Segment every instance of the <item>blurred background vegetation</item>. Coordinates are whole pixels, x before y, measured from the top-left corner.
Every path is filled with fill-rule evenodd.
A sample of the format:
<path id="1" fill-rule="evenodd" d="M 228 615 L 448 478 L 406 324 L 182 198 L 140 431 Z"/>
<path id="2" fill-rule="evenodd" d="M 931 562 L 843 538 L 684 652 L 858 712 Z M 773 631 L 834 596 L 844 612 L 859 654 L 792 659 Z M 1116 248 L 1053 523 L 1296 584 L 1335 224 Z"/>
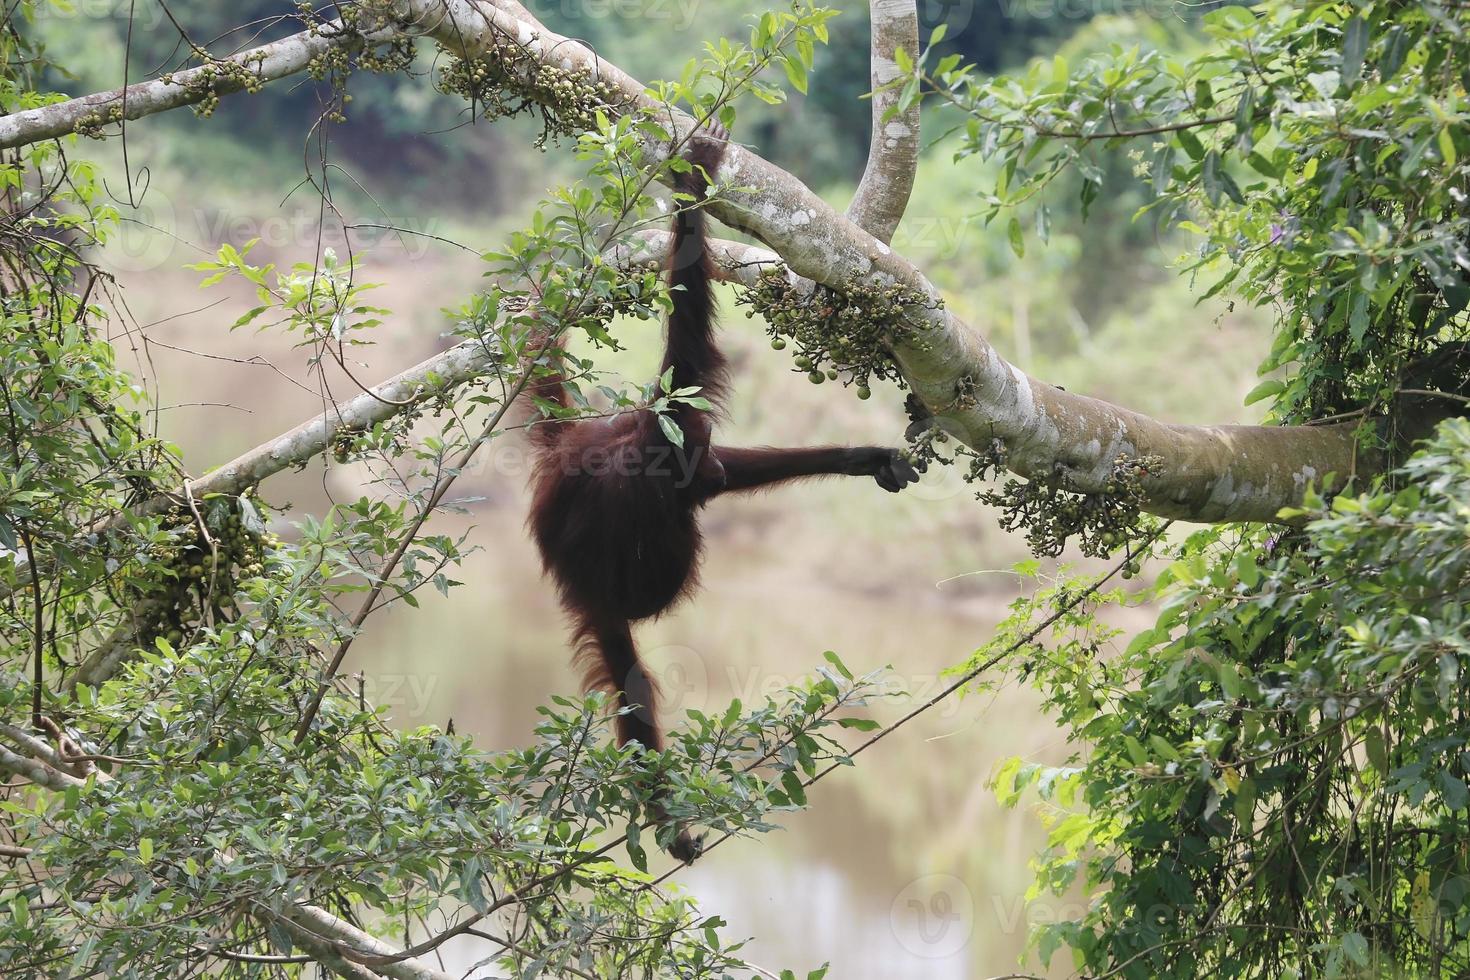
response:
<path id="1" fill-rule="evenodd" d="M 323 92 L 299 78 L 223 101 L 207 122 L 180 111 L 129 125 L 126 138 L 81 148 L 130 183 L 106 186 L 127 224 L 100 263 L 117 274 L 115 340 L 157 392 L 162 432 L 202 466 L 222 462 L 321 408 L 321 385 L 284 337 L 228 330 L 252 298 L 228 285 L 202 290 L 185 264 L 211 256 L 218 244 L 260 238 L 254 260 L 312 262 L 324 247 L 355 254 L 364 278 L 384 283 L 374 300 L 394 311 L 353 370 L 365 382 L 385 377 L 447 345 L 445 312 L 478 288 L 482 252 L 527 220 L 548 187 L 578 175 L 569 146 L 531 147 L 537 133 L 524 122 L 474 123 L 462 101 L 433 90 L 434 63 L 424 55 L 419 78 L 354 76 L 347 124 L 318 125 Z M 1065 755 L 1056 730 L 1035 712 L 1032 691 L 1007 688 L 929 714 L 813 795 L 813 810 L 763 846 L 731 844 L 681 877 L 730 922 L 732 935 L 757 934 L 752 960 L 813 968 L 830 955 L 838 978 L 958 978 L 1007 973 L 1024 945 L 1027 913 L 1022 903 L 1039 829 L 1029 814 L 998 807 L 985 783 L 996 760 L 1015 754 L 1046 762 Z M 641 635 L 675 710 L 755 697 L 809 671 L 832 648 L 857 669 L 893 663 L 895 684 L 911 694 L 872 709 L 885 720 L 938 690 L 941 672 L 979 646 L 1021 585 L 1007 567 L 1025 555 L 955 476 L 937 472 L 897 501 L 863 481 L 820 484 L 711 507 L 704 593 Z M 995 177 L 972 159 L 957 167 L 943 133 L 953 121 L 933 112 L 914 197 L 893 244 L 944 288 L 948 302 L 1022 368 L 1056 383 L 1178 422 L 1255 421 L 1241 405 L 1268 334 L 1260 313 L 1204 303 L 1173 270 L 1183 246 L 1132 215 L 1144 196 L 1126 189 L 1094 204 L 1084 224 L 1073 184 L 1049 190 L 1050 245 L 1014 255 L 1003 227 L 978 220 Z M 535 705 L 576 685 L 555 604 L 523 532 L 525 457 L 508 445 L 458 485 L 464 512 L 443 521 L 470 528 L 478 550 L 458 577 L 469 584 L 419 611 L 391 610 L 354 651 L 365 692 L 406 725 L 453 721 L 494 748 L 528 741 Z M 195 0 L 141 7 L 129 30 L 129 3 L 83 2 L 34 26 L 55 59 L 77 71 L 52 86 L 79 95 L 157 73 L 187 56 L 178 31 L 218 54 L 290 32 L 289 4 L 259 0 L 224 5 Z M 1073 58 L 1116 42 L 1188 52 L 1199 6 L 1102 0 L 923 1 L 921 35 L 947 22 L 945 47 L 995 72 L 1061 51 Z M 735 137 L 844 206 L 862 170 L 868 138 L 866 3 L 843 0 L 807 95 L 776 107 L 745 103 Z M 735 443 L 898 442 L 904 429 L 900 392 L 884 387 L 867 403 L 809 384 L 725 296 L 725 340 L 735 366 L 735 398 L 724 440 Z M 676 74 L 706 41 L 744 30 L 752 9 L 744 0 L 562 0 L 528 4 L 539 17 L 645 80 Z M 272 481 L 265 493 L 307 511 L 356 496 L 371 474 L 352 467 L 316 467 Z M 618 335 L 626 349 L 602 363 L 641 381 L 658 361 L 658 337 L 637 323 Z M 1126 176 L 1134 163 L 1121 156 L 1108 165 Z M 338 377 L 333 395 L 355 393 Z"/>

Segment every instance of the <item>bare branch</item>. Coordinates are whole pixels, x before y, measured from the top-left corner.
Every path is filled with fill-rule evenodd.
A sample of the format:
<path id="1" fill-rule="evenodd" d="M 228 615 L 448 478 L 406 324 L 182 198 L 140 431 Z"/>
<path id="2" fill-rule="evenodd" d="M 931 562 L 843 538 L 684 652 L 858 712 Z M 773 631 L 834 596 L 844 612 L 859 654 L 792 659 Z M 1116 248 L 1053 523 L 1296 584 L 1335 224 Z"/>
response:
<path id="1" fill-rule="evenodd" d="M 396 980 L 459 980 L 452 975 L 436 969 L 417 959 L 397 959 L 402 955 L 400 951 L 321 908 L 307 905 L 295 905 L 276 915 L 277 920 L 289 927 L 295 940 L 322 957 L 321 962 L 345 977 L 390 977 Z M 370 970 L 358 963 L 359 958 L 368 959 L 374 964 Z"/>
<path id="2" fill-rule="evenodd" d="M 901 49 L 907 53 L 910 64 L 918 64 L 918 26 L 915 0 L 870 0 L 870 39 L 871 132 L 868 158 L 862 178 L 847 212 L 848 218 L 884 244 L 890 242 L 904 214 L 913 187 L 921 143 L 921 111 L 917 99 L 901 112 L 895 111 L 904 89 L 893 84 L 904 75 L 894 53 Z"/>
<path id="3" fill-rule="evenodd" d="M 237 493 L 286 468 L 305 462 L 329 449 L 340 434 L 368 431 L 377 422 L 385 421 L 412 407 L 482 376 L 487 371 L 491 354 L 482 343 L 471 339 L 444 351 L 281 435 L 245 453 L 190 484 L 195 495 L 203 496 L 214 493 Z M 156 513 L 170 498 L 154 498 L 144 510 Z"/>
<path id="4" fill-rule="evenodd" d="M 83 780 L 47 765 L 44 761 L 18 753 L 0 743 L 0 773 L 23 777 L 38 786 L 57 791 L 63 791 L 71 787 L 83 785 Z"/>
<path id="5" fill-rule="evenodd" d="M 317 56 L 342 43 L 356 48 L 364 44 L 365 36 L 344 28 L 339 20 L 219 60 L 223 64 L 237 66 L 245 71 L 222 70 L 211 64 L 175 72 L 166 80 L 156 79 L 0 117 L 0 149 L 12 148 L 73 133 L 81 126 L 105 124 L 134 119 L 199 102 L 211 94 L 223 95 L 244 90 L 248 78 L 265 82 L 302 72 Z M 385 40 L 397 33 L 390 30 L 367 35 L 365 40 Z"/>

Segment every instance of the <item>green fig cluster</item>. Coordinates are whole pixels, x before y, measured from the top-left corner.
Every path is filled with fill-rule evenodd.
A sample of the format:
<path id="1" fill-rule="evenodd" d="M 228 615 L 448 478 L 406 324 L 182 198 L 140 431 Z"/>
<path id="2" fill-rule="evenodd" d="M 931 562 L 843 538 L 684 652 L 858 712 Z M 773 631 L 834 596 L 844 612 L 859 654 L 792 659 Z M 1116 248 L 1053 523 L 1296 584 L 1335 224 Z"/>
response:
<path id="1" fill-rule="evenodd" d="M 818 285 L 812 290 L 794 284 L 782 269 L 764 272 L 755 286 L 744 291 L 737 301 L 765 319 L 773 350 L 783 350 L 794 344 L 793 366 L 815 385 L 831 381 L 854 387 L 860 400 L 870 397 L 873 378 L 904 383 L 888 351 L 893 339 L 912 330 L 910 317 L 914 308 L 937 309 L 941 304 L 908 287 L 854 276 L 835 288 Z"/>
<path id="2" fill-rule="evenodd" d="M 504 43 L 488 54 L 472 59 L 450 58 L 440 70 L 436 83 L 440 90 L 466 98 L 481 118 L 491 120 L 529 113 L 541 116 L 544 130 L 534 143 L 542 148 L 548 140 L 573 137 L 597 126 L 597 113 L 617 103 L 617 91 L 611 84 L 582 69 L 569 70 L 543 62 L 515 44 Z"/>
<path id="3" fill-rule="evenodd" d="M 173 574 L 160 594 L 149 595 L 155 612 L 152 633 L 178 647 L 204 619 L 206 608 L 226 616 L 237 612 L 234 597 L 241 581 L 262 575 L 271 552 L 283 546 L 280 538 L 268 530 L 263 519 L 267 509 L 247 491 L 237 497 L 219 496 L 195 502 L 195 506 L 177 505 L 163 515 L 164 534 L 149 547 L 149 560 L 171 568 Z M 208 534 L 201 530 L 201 521 Z"/>
<path id="4" fill-rule="evenodd" d="M 1000 524 L 1005 531 L 1024 529 L 1029 548 L 1038 556 L 1056 557 L 1073 539 L 1082 554 L 1103 559 L 1148 533 L 1142 507 L 1145 500 L 1144 482 L 1162 466 L 1161 457 L 1134 457 L 1122 454 L 1116 457 L 1108 480 L 1101 493 L 1083 493 L 1071 488 L 1065 478 L 1023 480 L 1008 479 L 1000 489 L 979 492 L 976 498 L 1001 510 Z M 1122 576 L 1129 579 L 1140 570 L 1136 561 L 1128 561 Z"/>

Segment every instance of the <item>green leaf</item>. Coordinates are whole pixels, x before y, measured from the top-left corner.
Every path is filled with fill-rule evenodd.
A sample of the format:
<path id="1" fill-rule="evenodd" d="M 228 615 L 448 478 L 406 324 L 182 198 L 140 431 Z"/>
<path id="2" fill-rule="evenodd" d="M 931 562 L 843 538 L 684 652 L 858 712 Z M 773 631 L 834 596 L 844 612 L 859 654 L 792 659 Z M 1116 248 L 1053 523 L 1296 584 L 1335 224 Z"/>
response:
<path id="1" fill-rule="evenodd" d="M 1364 734 L 1364 747 L 1366 755 L 1370 763 L 1377 772 L 1384 776 L 1388 775 L 1390 771 L 1390 762 L 1386 744 L 1381 729 L 1374 727 L 1366 730 Z"/>
<path id="2" fill-rule="evenodd" d="M 1235 664 L 1231 661 L 1222 659 L 1218 664 L 1217 673 L 1222 690 L 1228 699 L 1233 701 L 1239 698 L 1242 690 L 1239 672 Z"/>
<path id="3" fill-rule="evenodd" d="M 1166 192 L 1172 181 L 1173 153 L 1172 149 L 1166 144 L 1161 146 L 1155 158 L 1151 178 L 1153 188 L 1155 195 L 1161 195 Z"/>
<path id="4" fill-rule="evenodd" d="M 1414 40 L 1408 29 L 1401 25 L 1395 25 L 1389 29 L 1386 42 L 1383 46 L 1381 55 L 1377 62 L 1381 79 L 1385 82 L 1393 78 L 1403 64 L 1408 51 L 1412 47 Z"/>
<path id="5" fill-rule="evenodd" d="M 1253 823 L 1254 817 L 1254 809 L 1257 796 L 1256 786 L 1252 778 L 1247 777 L 1242 779 L 1234 797 L 1233 811 L 1237 822 L 1244 830 L 1249 830 Z"/>
<path id="6" fill-rule="evenodd" d="M 641 830 L 636 819 L 628 821 L 626 833 L 626 848 L 632 863 L 638 870 L 644 872 L 648 871 L 647 854 L 641 844 Z"/>
<path id="7" fill-rule="evenodd" d="M 1019 218 L 1013 215 L 1010 219 L 1008 225 L 1008 235 L 1010 247 L 1018 258 L 1024 257 L 1025 249 L 1022 227 Z"/>
<path id="8" fill-rule="evenodd" d="M 797 773 L 793 770 L 787 770 L 782 774 L 781 783 L 792 803 L 801 806 L 806 805 L 807 800 L 805 790 Z"/>
<path id="9" fill-rule="evenodd" d="M 1203 158 L 1205 154 L 1205 149 L 1199 139 L 1189 129 L 1181 129 L 1174 134 L 1174 139 L 1188 154 L 1190 158 L 1197 161 Z"/>
<path id="10" fill-rule="evenodd" d="M 806 68 L 795 55 L 787 54 L 782 58 L 782 64 L 789 82 L 799 93 L 806 94 L 807 90 L 807 83 Z"/>
<path id="11" fill-rule="evenodd" d="M 1250 134 L 1253 126 L 1253 116 L 1256 94 L 1256 89 L 1247 83 L 1239 100 L 1234 118 L 1234 125 L 1237 131 L 1237 144 L 1243 147 L 1250 138 Z"/>
<path id="12" fill-rule="evenodd" d="M 1155 734 L 1149 736 L 1148 743 L 1158 754 L 1171 761 L 1181 761 L 1181 755 L 1174 746 L 1160 735 Z"/>
<path id="13" fill-rule="evenodd" d="M 1449 809 L 1457 811 L 1466 809 L 1470 802 L 1470 789 L 1463 780 L 1449 772 L 1443 770 L 1439 775 L 1440 788 Z"/>
<path id="14" fill-rule="evenodd" d="M 836 652 L 829 650 L 823 653 L 824 659 L 829 663 L 845 678 L 850 681 L 855 677 Z"/>
<path id="15" fill-rule="evenodd" d="M 230 329 L 236 329 L 250 323 L 267 311 L 269 307 L 265 306 L 257 306 L 248 311 L 237 319 L 232 325 Z"/>
<path id="16" fill-rule="evenodd" d="M 1244 203 L 1243 195 L 1231 176 L 1221 168 L 1221 160 L 1217 151 L 1211 149 L 1205 156 L 1201 172 L 1201 176 L 1206 194 L 1211 204 L 1218 205 L 1223 195 L 1238 203 Z"/>
<path id="17" fill-rule="evenodd" d="M 1283 381 L 1275 379 L 1269 379 L 1258 384 L 1245 396 L 1243 404 L 1248 406 L 1272 396 L 1277 395 L 1286 390 L 1286 385 Z"/>
<path id="18" fill-rule="evenodd" d="M 1342 55 L 1340 74 L 1342 83 L 1349 88 L 1353 87 L 1360 77 L 1368 43 L 1369 35 L 1367 23 L 1360 17 L 1355 15 L 1344 24 Z"/>
<path id="19" fill-rule="evenodd" d="M 1252 151 L 1246 158 L 1246 164 L 1261 174 L 1269 178 L 1279 180 L 1283 173 L 1282 169 L 1275 163 L 1258 152 Z"/>
<path id="20" fill-rule="evenodd" d="M 1195 81 L 1194 96 L 1197 109 L 1210 109 L 1214 104 L 1213 93 L 1208 79 L 1200 78 Z"/>
<path id="21" fill-rule="evenodd" d="M 1254 589 L 1261 579 L 1261 572 L 1256 560 L 1256 552 L 1252 549 L 1242 549 L 1237 553 L 1235 561 L 1235 572 L 1237 579 L 1249 589 Z"/>
<path id="22" fill-rule="evenodd" d="M 1350 301 L 1348 318 L 1350 334 L 1356 346 L 1361 346 L 1368 330 L 1369 324 L 1368 308 L 1369 304 L 1369 297 L 1367 293 L 1360 291 L 1355 291 Z"/>
<path id="23" fill-rule="evenodd" d="M 675 447 L 682 448 L 684 444 L 684 433 L 682 429 L 673 418 L 665 414 L 659 414 L 657 417 L 659 426 L 664 435 Z"/>

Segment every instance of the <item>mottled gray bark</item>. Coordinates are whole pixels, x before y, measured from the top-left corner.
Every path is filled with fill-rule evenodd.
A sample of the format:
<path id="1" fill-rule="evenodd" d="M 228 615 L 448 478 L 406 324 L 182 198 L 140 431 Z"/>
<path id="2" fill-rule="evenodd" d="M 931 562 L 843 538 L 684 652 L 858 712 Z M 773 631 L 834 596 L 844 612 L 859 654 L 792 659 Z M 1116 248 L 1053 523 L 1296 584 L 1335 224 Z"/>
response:
<path id="1" fill-rule="evenodd" d="M 297 939 L 327 955 L 326 964 L 344 976 L 382 976 L 402 980 L 460 980 L 457 976 L 434 968 L 418 958 L 395 960 L 400 951 L 321 908 L 308 905 L 294 905 L 279 913 L 279 919 Z M 364 967 L 357 962 L 359 955 L 372 963 L 372 967 Z"/>
<path id="2" fill-rule="evenodd" d="M 907 53 L 910 64 L 917 64 L 918 28 L 915 0 L 870 0 L 870 85 L 872 92 L 870 145 L 865 169 L 847 213 L 848 218 L 884 244 L 890 242 L 904 214 L 912 189 L 919 156 L 921 111 L 917 100 L 903 111 L 885 119 L 898 103 L 903 88 L 892 84 L 904 75 L 894 55 L 900 48 Z"/>

